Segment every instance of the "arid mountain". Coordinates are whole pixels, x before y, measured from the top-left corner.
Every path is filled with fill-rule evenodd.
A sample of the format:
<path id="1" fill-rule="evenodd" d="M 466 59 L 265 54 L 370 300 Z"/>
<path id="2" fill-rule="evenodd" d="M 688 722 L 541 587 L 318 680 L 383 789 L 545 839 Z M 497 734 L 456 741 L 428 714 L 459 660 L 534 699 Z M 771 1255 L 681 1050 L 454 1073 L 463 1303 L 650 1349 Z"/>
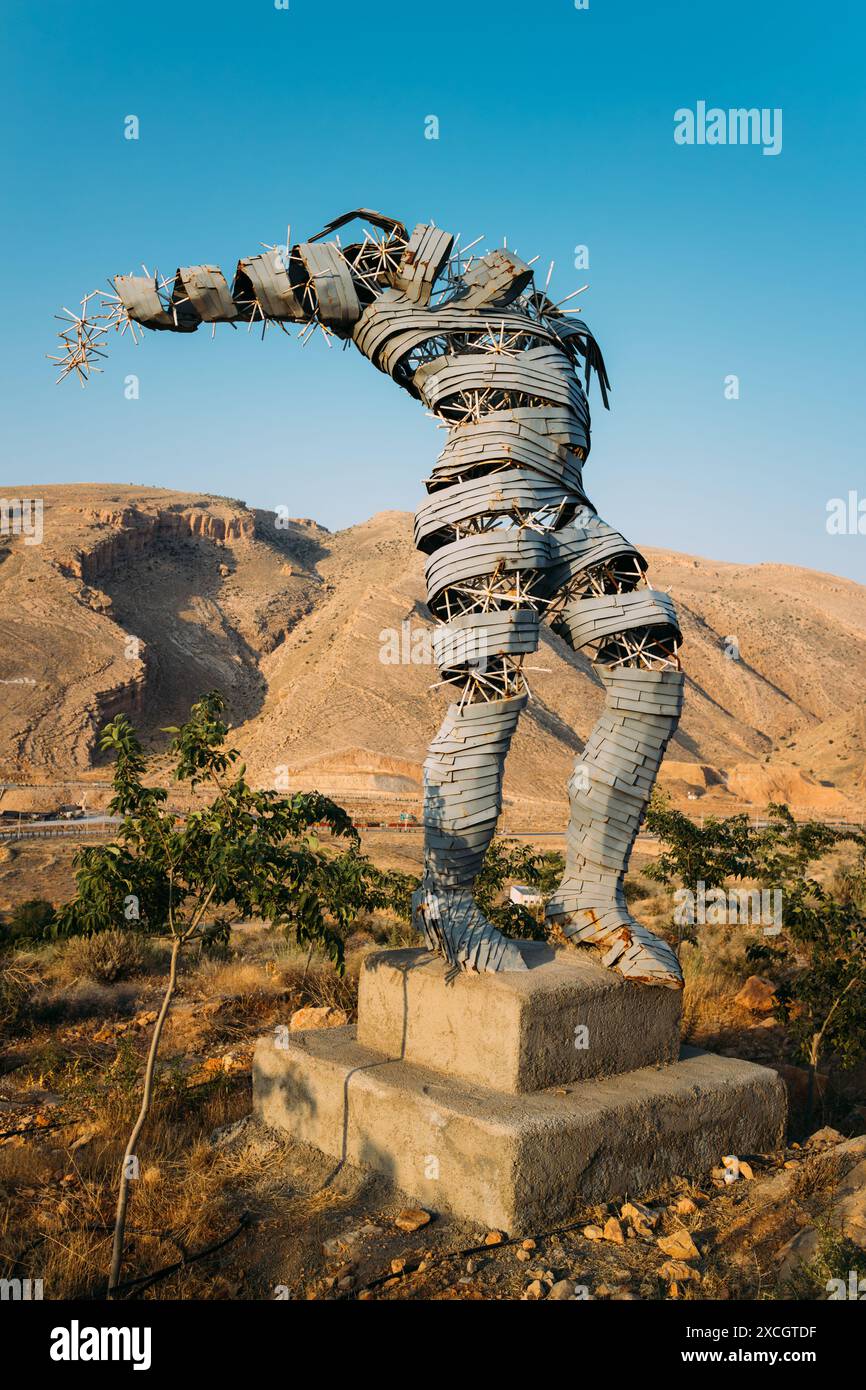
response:
<path id="1" fill-rule="evenodd" d="M 97 730 L 119 709 L 133 713 L 154 749 L 165 745 L 159 728 L 182 717 L 192 698 L 215 686 L 226 693 L 250 774 L 263 785 L 311 786 L 371 801 L 418 797 L 423 753 L 447 703 L 430 657 L 421 558 L 413 549 L 410 514 L 389 511 L 336 535 L 307 520 L 282 521 L 234 500 L 129 486 L 87 484 L 37 489 L 43 501 L 41 544 L 21 534 L 0 538 L 0 773 L 2 781 L 50 782 L 95 774 Z M 699 799 L 706 808 L 784 800 L 796 808 L 843 814 L 866 804 L 866 588 L 832 576 L 787 566 L 727 564 L 649 549 L 652 577 L 677 600 L 685 637 L 686 709 L 662 774 L 677 799 Z M 594 721 L 602 698 L 588 662 L 548 633 L 529 673 L 534 695 L 513 744 L 505 787 L 510 798 L 538 811 L 562 801 L 569 767 Z"/>

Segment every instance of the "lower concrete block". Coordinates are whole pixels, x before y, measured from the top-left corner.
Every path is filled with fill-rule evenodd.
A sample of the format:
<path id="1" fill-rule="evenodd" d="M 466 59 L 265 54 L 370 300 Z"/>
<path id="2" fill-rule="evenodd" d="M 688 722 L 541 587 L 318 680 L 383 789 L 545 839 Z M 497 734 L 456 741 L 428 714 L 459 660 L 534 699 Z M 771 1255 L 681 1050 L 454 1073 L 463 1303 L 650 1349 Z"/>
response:
<path id="1" fill-rule="evenodd" d="M 785 1120 L 785 1090 L 775 1071 L 687 1048 L 672 1065 L 645 1068 L 607 1079 L 585 1080 L 562 1089 L 515 1096 L 387 1057 L 358 1043 L 354 1026 L 260 1039 L 253 1060 L 254 1111 L 262 1121 L 335 1157 L 381 1171 L 410 1197 L 430 1210 L 447 1210 L 483 1225 L 515 1233 L 546 1228 L 569 1220 L 580 1203 L 639 1195 L 673 1175 L 696 1176 L 719 1164 L 723 1155 L 768 1152 L 781 1144 Z"/>

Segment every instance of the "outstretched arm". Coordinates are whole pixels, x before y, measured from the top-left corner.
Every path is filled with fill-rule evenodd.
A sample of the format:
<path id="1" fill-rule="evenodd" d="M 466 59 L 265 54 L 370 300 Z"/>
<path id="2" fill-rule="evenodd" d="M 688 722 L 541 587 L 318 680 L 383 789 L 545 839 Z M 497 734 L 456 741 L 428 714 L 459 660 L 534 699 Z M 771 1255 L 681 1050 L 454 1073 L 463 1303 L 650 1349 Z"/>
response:
<path id="1" fill-rule="evenodd" d="M 155 275 L 117 275 L 112 282 L 113 294 L 103 297 L 99 314 L 89 312 L 96 295 L 85 295 L 80 316 L 67 310 L 61 335 L 62 354 L 51 358 L 61 366 L 61 378 L 75 372 L 84 383 L 104 355 L 109 331 L 142 328 L 154 331 L 193 332 L 203 323 L 256 324 L 303 325 L 302 338 L 319 327 L 327 338 L 354 339 L 361 350 L 379 366 L 377 344 L 367 333 L 363 342 L 356 329 L 370 327 L 366 311 L 383 298 L 391 308 L 453 305 L 475 318 L 496 310 L 496 332 L 508 331 L 501 312 L 510 305 L 521 318 L 528 317 L 584 371 L 587 386 L 592 369 L 597 373 L 605 406 L 609 385 L 601 353 L 589 329 L 534 286 L 532 268 L 503 248 L 482 256 L 460 251 L 451 235 L 433 225 L 418 224 L 410 235 L 402 222 L 367 209 L 357 209 L 338 217 L 305 243 L 265 248 L 262 253 L 239 261 L 231 288 L 219 267 L 210 265 L 180 267 L 173 282 Z M 362 238 L 343 246 L 337 233 L 350 223 L 361 223 Z M 410 375 L 382 366 L 412 392 Z M 437 325 L 430 325 L 430 342 L 435 338 Z M 456 321 L 455 330 L 469 327 Z"/>

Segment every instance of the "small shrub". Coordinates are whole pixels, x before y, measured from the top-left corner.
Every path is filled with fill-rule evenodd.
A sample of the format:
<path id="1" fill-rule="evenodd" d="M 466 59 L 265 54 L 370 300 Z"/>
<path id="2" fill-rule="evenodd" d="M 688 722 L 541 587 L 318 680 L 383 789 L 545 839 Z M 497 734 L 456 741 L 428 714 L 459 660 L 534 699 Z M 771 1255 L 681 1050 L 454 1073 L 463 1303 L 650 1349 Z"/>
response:
<path id="1" fill-rule="evenodd" d="M 828 1217 L 817 1224 L 819 1236 L 817 1249 L 812 1259 L 799 1265 L 793 1272 L 780 1292 L 780 1296 L 789 1299 L 826 1301 L 834 1283 L 839 1280 L 847 1287 L 852 1271 L 858 1283 L 866 1273 L 863 1250 L 834 1225 Z"/>
<path id="2" fill-rule="evenodd" d="M 12 1033 L 18 1031 L 29 1015 L 30 1004 L 34 993 L 42 983 L 40 972 L 31 960 L 12 954 L 0 954 L 0 1030 Z"/>
<path id="3" fill-rule="evenodd" d="M 87 978 L 101 984 L 111 984 L 143 972 L 148 962 L 148 955 L 143 941 L 130 931 L 108 930 L 86 937 L 72 938 L 66 946 L 64 964 L 68 973 L 72 976 Z"/>
<path id="4" fill-rule="evenodd" d="M 79 978 L 60 988 L 51 988 L 38 993 L 29 1000 L 28 1013 L 34 1023 L 52 1025 L 75 1022 L 86 1019 L 124 1017 L 133 1014 L 138 1003 L 138 993 L 135 985 L 116 982 L 110 985 L 97 982 L 91 978 Z"/>
<path id="5" fill-rule="evenodd" d="M 56 915 L 53 904 L 46 899 L 34 898 L 17 904 L 0 927 L 3 942 L 8 945 L 18 943 L 46 941 L 50 936 Z"/>
<path id="6" fill-rule="evenodd" d="M 276 994 L 284 987 L 277 973 L 269 974 L 265 963 L 237 959 L 224 961 L 205 956 L 189 979 L 190 986 L 201 991 L 211 998 L 249 998 L 258 994 Z"/>

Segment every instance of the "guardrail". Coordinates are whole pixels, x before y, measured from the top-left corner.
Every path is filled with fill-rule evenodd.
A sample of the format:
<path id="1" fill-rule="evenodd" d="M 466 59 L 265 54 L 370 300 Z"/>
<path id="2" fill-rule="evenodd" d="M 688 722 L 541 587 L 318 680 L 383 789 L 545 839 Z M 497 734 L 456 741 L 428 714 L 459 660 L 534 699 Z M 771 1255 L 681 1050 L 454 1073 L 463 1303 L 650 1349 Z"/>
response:
<path id="1" fill-rule="evenodd" d="M 0 843 L 34 839 L 53 839 L 74 837 L 110 837 L 120 822 L 120 818 L 112 817 L 95 817 L 68 821 L 22 822 L 13 826 L 0 825 Z"/>
<path id="2" fill-rule="evenodd" d="M 120 817 L 94 817 L 77 820 L 48 822 L 22 822 L 18 825 L 6 827 L 0 823 L 0 844 L 28 840 L 96 837 L 109 838 L 120 821 Z M 422 832 L 424 827 L 420 820 L 412 822 L 356 821 L 355 828 L 362 831 Z M 562 829 L 546 830 L 502 828 L 499 832 L 500 839 L 518 839 L 561 838 L 565 836 L 567 827 L 563 825 Z M 852 833 L 866 833 L 866 821 L 826 820 L 820 822 L 831 828 Z M 756 828 L 765 828 L 773 822 L 765 818 L 756 818 L 750 822 Z M 638 836 L 645 840 L 657 840 L 657 835 L 642 829 Z M 705 817 L 691 817 L 703 828 Z M 326 831 L 329 827 L 324 823 L 315 828 Z"/>

